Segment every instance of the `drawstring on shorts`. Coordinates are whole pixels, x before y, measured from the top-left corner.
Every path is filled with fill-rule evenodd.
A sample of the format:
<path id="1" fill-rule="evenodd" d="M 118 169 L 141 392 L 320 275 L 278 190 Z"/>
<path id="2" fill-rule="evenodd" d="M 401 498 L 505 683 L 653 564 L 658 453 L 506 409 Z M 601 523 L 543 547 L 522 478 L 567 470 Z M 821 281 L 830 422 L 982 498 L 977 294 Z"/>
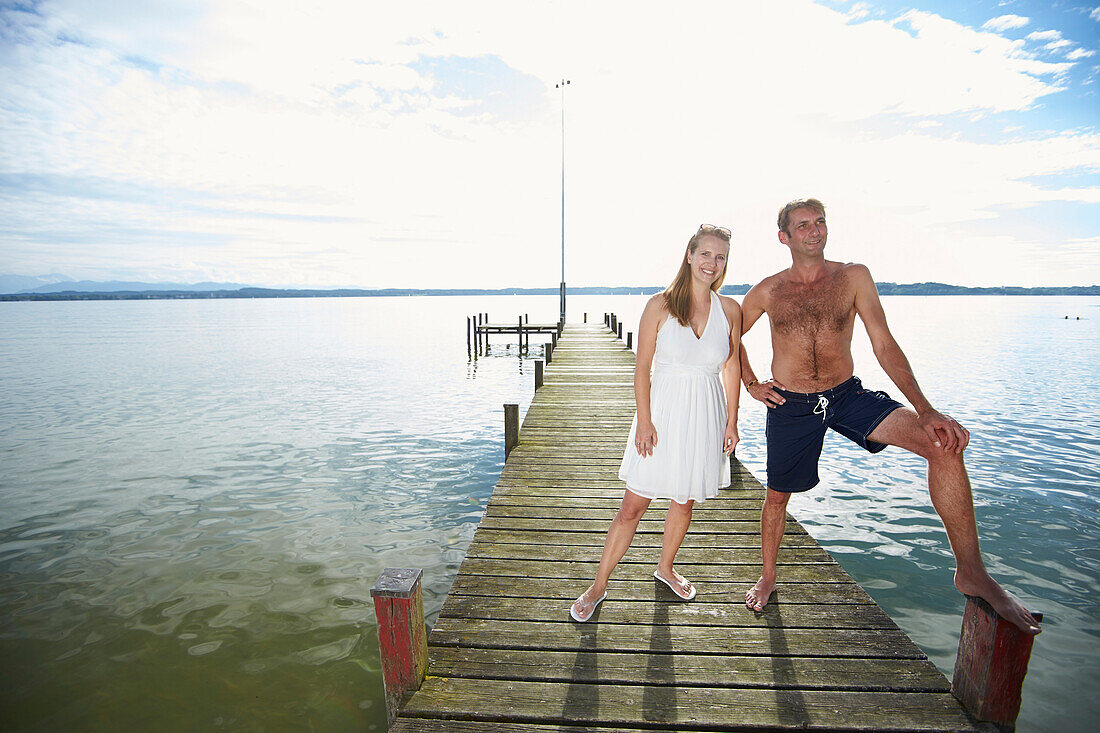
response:
<path id="1" fill-rule="evenodd" d="M 821 414 L 823 423 L 826 421 L 826 413 L 829 401 L 824 394 L 818 394 L 818 402 L 813 411 L 813 414 Z"/>

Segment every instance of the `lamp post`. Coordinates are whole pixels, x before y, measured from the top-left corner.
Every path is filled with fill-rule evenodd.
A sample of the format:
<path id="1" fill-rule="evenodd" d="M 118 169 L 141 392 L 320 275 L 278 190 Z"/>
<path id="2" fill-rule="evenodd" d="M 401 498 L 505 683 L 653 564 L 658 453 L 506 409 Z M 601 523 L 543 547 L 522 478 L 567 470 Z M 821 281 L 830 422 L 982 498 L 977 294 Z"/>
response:
<path id="1" fill-rule="evenodd" d="M 562 193 L 561 216 L 561 272 L 560 295 L 560 322 L 564 323 L 566 316 L 565 254 L 565 137 L 564 92 L 565 86 L 570 84 L 570 80 L 562 78 L 555 86 L 561 90 L 561 122 L 562 144 L 561 187 Z"/>

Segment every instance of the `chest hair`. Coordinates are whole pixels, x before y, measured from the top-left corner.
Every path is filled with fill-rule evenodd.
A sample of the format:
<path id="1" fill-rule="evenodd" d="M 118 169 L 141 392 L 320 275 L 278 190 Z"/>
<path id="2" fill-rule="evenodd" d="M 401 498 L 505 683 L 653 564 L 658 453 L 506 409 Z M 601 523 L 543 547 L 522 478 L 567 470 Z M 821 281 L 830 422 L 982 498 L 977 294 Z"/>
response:
<path id="1" fill-rule="evenodd" d="M 852 298 L 849 292 L 847 275 L 843 270 L 839 270 L 817 281 L 807 284 L 788 281 L 782 281 L 774 286 L 771 292 L 772 307 L 769 311 L 769 317 L 777 332 L 803 334 L 812 338 L 822 332 L 840 333 L 845 330 L 851 320 Z"/>

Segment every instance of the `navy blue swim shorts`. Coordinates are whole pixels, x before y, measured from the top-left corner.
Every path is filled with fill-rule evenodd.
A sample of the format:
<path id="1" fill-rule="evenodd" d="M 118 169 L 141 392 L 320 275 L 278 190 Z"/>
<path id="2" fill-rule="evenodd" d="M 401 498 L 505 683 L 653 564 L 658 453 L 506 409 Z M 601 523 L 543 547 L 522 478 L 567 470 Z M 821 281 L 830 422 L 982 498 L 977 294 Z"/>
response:
<path id="1" fill-rule="evenodd" d="M 826 430 L 831 428 L 872 453 L 882 451 L 887 445 L 868 440 L 867 436 L 893 411 L 903 406 L 884 392 L 864 390 L 859 379 L 853 376 L 842 384 L 819 393 L 797 393 L 776 389 L 787 401 L 774 408 L 768 408 L 766 426 L 768 488 L 789 493 L 806 491 L 819 484 L 818 465 Z"/>

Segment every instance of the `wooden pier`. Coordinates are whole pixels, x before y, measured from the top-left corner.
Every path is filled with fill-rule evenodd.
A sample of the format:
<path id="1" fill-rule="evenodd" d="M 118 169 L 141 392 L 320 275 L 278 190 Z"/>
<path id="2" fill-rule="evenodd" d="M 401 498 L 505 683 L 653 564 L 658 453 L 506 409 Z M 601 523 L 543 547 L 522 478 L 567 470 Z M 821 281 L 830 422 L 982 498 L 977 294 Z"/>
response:
<path id="1" fill-rule="evenodd" d="M 530 323 L 527 315 L 517 317 L 516 322 L 499 323 L 490 323 L 488 313 L 478 313 L 467 317 L 467 350 L 474 357 L 489 353 L 489 334 L 516 334 L 518 345 L 521 351 L 528 348 L 531 334 L 551 335 L 551 344 L 556 344 L 556 340 L 561 335 L 564 324 L 560 322 L 550 323 Z"/>
<path id="2" fill-rule="evenodd" d="M 677 559 L 677 568 L 699 586 L 698 598 L 685 604 L 652 578 L 661 542 L 664 502 L 655 502 L 641 522 L 634 543 L 610 581 L 608 597 L 588 624 L 573 623 L 567 608 L 594 578 L 605 534 L 624 492 L 617 471 L 634 411 L 632 351 L 604 324 L 566 325 L 481 522 L 427 644 L 427 672 L 419 690 L 406 699 L 391 730 L 397 732 L 503 733 L 508 732 L 676 730 L 680 731 L 781 730 L 948 731 L 979 730 L 950 691 L 950 683 L 897 625 L 791 517 L 780 556 L 780 589 L 762 614 L 747 610 L 742 595 L 760 573 L 759 516 L 764 488 L 734 459 L 732 485 L 696 509 L 693 523 Z"/>

